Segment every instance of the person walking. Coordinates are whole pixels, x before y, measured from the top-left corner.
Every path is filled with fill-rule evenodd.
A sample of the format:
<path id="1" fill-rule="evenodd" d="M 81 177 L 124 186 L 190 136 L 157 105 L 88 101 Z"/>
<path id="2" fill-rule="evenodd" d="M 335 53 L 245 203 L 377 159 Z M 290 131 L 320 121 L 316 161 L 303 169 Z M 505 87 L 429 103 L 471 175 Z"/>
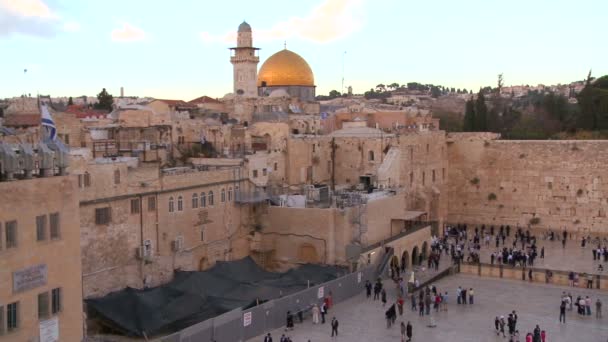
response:
<path id="1" fill-rule="evenodd" d="M 566 314 L 565 316 L 566 310 L 566 301 L 564 300 L 562 300 L 560 306 L 560 312 L 559 319 L 560 323 L 566 323 Z"/>
<path id="2" fill-rule="evenodd" d="M 381 296 L 382 306 L 384 307 L 386 305 L 387 301 L 387 294 L 385 289 L 382 289 L 381 292 Z"/>
<path id="3" fill-rule="evenodd" d="M 410 322 L 408 321 L 406 328 L 406 330 L 407 342 L 411 342 L 413 333 L 412 330 L 412 326 Z"/>
<path id="4" fill-rule="evenodd" d="M 474 304 L 474 293 L 473 288 L 470 288 L 468 293 L 469 295 L 469 304 L 472 305 Z"/>
<path id="5" fill-rule="evenodd" d="M 599 298 L 598 298 L 595 304 L 596 316 L 597 319 L 601 319 L 602 317 L 602 303 Z"/>
<path id="6" fill-rule="evenodd" d="M 533 332 L 533 342 L 541 342 L 541 331 L 538 324 L 536 326 Z"/>
<path id="7" fill-rule="evenodd" d="M 338 320 L 334 317 L 333 316 L 331 323 L 332 332 L 331 333 L 331 337 L 338 336 L 338 328 L 339 324 Z"/>
<path id="8" fill-rule="evenodd" d="M 416 296 L 413 292 L 411 295 L 411 310 L 415 312 L 417 308 L 416 301 Z"/>
<path id="9" fill-rule="evenodd" d="M 270 333 L 268 333 L 264 338 L 263 342 L 273 342 L 273 341 L 272 337 Z"/>
<path id="10" fill-rule="evenodd" d="M 370 281 L 368 280 L 367 279 L 365 285 L 366 293 L 366 297 L 369 299 L 371 296 L 372 286 Z"/>
<path id="11" fill-rule="evenodd" d="M 325 322 L 325 316 L 327 313 L 327 307 L 325 303 L 324 302 L 321 306 L 320 310 L 321 316 L 321 323 L 324 324 Z"/>
<path id="12" fill-rule="evenodd" d="M 317 304 L 314 304 L 312 308 L 312 318 L 313 324 L 318 324 L 319 322 L 320 309 L 319 308 Z"/>
<path id="13" fill-rule="evenodd" d="M 499 324 L 500 328 L 500 332 L 503 336 L 503 338 L 506 337 L 505 332 L 505 321 L 504 316 L 501 316 L 500 319 Z"/>
<path id="14" fill-rule="evenodd" d="M 585 307 L 586 315 L 590 316 L 591 314 L 591 303 L 592 303 L 590 298 L 588 297 L 590 296 L 586 296 L 585 301 Z"/>
<path id="15" fill-rule="evenodd" d="M 403 315 L 403 309 L 404 301 L 402 297 L 400 295 L 397 301 L 397 303 L 398 311 L 400 316 Z"/>
<path id="16" fill-rule="evenodd" d="M 400 323 L 401 341 L 401 342 L 405 342 L 406 336 L 406 327 L 404 322 L 403 321 Z"/>
<path id="17" fill-rule="evenodd" d="M 499 336 L 500 328 L 500 321 L 497 315 L 494 322 L 495 326 L 496 335 Z"/>

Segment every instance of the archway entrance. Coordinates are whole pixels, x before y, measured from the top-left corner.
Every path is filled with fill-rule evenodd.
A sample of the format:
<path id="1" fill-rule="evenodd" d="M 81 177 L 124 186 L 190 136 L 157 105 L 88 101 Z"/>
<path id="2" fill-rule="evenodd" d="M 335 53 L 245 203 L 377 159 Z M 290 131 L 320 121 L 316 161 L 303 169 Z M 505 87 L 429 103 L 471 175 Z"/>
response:
<path id="1" fill-rule="evenodd" d="M 391 268 L 397 267 L 398 269 L 399 267 L 399 260 L 397 256 L 396 255 L 392 255 L 394 256 L 391 259 Z"/>
<path id="2" fill-rule="evenodd" d="M 409 268 L 409 255 L 408 251 L 404 251 L 401 258 L 401 269 L 404 270 L 408 268 Z"/>
<path id="3" fill-rule="evenodd" d="M 419 253 L 417 245 L 412 251 L 412 257 L 411 261 L 412 266 L 418 265 L 420 260 L 419 259 Z"/>
<path id="4" fill-rule="evenodd" d="M 300 261 L 307 263 L 318 263 L 319 261 L 318 255 L 316 249 L 312 244 L 304 243 L 300 245 L 298 253 L 298 258 L 299 256 Z"/>
<path id="5" fill-rule="evenodd" d="M 199 262 L 199 271 L 204 271 L 208 266 L 208 264 L 207 257 L 202 257 Z"/>
<path id="6" fill-rule="evenodd" d="M 422 246 L 422 260 L 426 260 L 428 257 L 428 243 L 425 241 Z"/>

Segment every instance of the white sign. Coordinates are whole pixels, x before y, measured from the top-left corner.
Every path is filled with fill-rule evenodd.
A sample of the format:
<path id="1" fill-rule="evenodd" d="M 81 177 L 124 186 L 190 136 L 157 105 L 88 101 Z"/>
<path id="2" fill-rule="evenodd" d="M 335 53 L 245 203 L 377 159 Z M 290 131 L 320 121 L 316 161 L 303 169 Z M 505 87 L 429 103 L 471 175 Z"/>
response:
<path id="1" fill-rule="evenodd" d="M 243 316 L 243 323 L 244 327 L 251 325 L 252 321 L 252 312 L 245 312 Z"/>
<path id="2" fill-rule="evenodd" d="M 48 320 L 42 321 L 39 324 L 40 342 L 59 342 L 59 326 L 58 317 L 53 318 Z"/>
<path id="3" fill-rule="evenodd" d="M 322 286 L 318 288 L 318 299 L 324 298 L 324 287 Z"/>
<path id="4" fill-rule="evenodd" d="M 362 273 L 360 272 L 358 272 L 358 277 L 357 275 L 358 283 L 361 283 L 362 277 Z"/>

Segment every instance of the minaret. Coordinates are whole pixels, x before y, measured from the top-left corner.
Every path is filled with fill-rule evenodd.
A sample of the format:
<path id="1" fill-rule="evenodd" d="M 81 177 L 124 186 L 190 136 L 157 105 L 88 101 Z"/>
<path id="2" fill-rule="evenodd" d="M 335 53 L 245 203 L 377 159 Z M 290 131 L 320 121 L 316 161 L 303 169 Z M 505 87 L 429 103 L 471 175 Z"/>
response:
<path id="1" fill-rule="evenodd" d="M 259 59 L 257 52 L 259 49 L 252 46 L 252 30 L 250 25 L 245 21 L 238 26 L 237 41 L 237 47 L 230 48 L 231 52 L 231 62 L 233 65 L 234 94 L 249 97 L 257 97 L 257 66 Z"/>

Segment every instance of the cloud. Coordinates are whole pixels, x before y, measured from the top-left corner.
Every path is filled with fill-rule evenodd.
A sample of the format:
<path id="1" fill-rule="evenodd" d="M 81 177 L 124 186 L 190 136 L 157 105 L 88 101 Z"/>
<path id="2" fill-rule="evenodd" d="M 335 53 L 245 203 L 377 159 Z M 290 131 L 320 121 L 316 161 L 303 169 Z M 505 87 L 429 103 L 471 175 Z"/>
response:
<path id="1" fill-rule="evenodd" d="M 320 43 L 325 43 L 337 40 L 346 37 L 360 29 L 364 24 L 363 7 L 364 0 L 326 0 L 316 7 L 307 15 L 303 17 L 293 17 L 281 22 L 277 23 L 269 29 L 254 30 L 254 39 L 261 41 L 283 40 L 294 37 L 298 37 L 307 40 Z M 230 32 L 220 35 L 214 35 L 208 32 L 203 32 L 200 34 L 202 41 L 210 43 L 216 42 L 233 43 L 236 41 L 236 32 Z"/>
<path id="2" fill-rule="evenodd" d="M 113 30 L 111 34 L 112 41 L 124 42 L 128 42 L 139 41 L 145 39 L 146 35 L 144 31 L 140 28 L 139 28 L 127 23 L 123 23 L 122 27 L 118 29 Z"/>
<path id="3" fill-rule="evenodd" d="M 0 0 L 0 37 L 9 36 L 15 34 L 22 34 L 43 37 L 50 37 L 54 35 L 58 27 L 59 18 L 45 3 L 40 0 Z"/>
<path id="4" fill-rule="evenodd" d="M 63 30 L 67 32 L 77 32 L 79 31 L 81 27 L 79 23 L 75 21 L 65 21 L 63 25 Z"/>

